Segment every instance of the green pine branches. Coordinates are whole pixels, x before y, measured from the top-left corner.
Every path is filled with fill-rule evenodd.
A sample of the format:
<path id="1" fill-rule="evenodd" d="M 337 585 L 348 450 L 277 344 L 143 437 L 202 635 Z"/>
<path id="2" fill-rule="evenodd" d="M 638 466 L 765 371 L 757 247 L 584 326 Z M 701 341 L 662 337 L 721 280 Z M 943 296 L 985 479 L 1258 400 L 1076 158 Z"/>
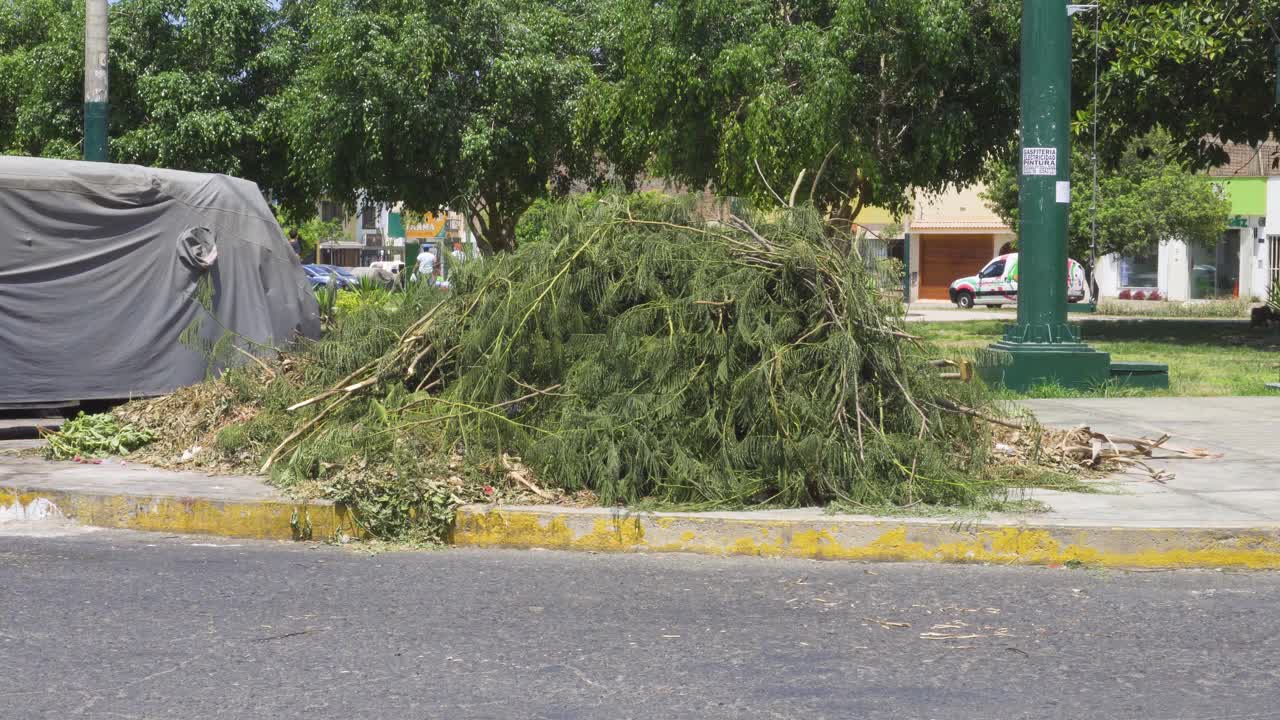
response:
<path id="1" fill-rule="evenodd" d="M 790 210 L 746 218 L 686 198 L 633 204 L 634 196 L 610 195 L 592 203 L 559 203 L 545 212 L 542 239 L 456 269 L 449 294 L 425 286 L 409 288 L 392 303 L 364 304 L 340 315 L 324 337 L 279 363 L 232 369 L 209 396 L 223 405 L 210 413 L 247 418 L 231 428 L 215 424 L 219 457 L 249 471 L 270 471 L 277 483 L 346 503 L 374 536 L 441 535 L 457 503 L 486 500 L 493 486 L 591 492 L 604 504 L 662 503 L 694 508 L 747 506 L 981 504 L 997 485 L 988 456 L 990 426 L 974 415 L 995 415 L 981 385 L 945 382 L 929 364 L 930 352 L 905 330 L 894 278 L 884 287 L 884 268 L 859 256 L 854 240 L 832 231 L 812 210 Z M 512 480 L 512 462 L 526 464 L 532 473 Z M 160 442 L 179 450 L 193 439 Z"/>
<path id="2" fill-rule="evenodd" d="M 455 282 L 451 322 L 440 325 L 430 344 L 453 353 L 440 372 L 440 399 L 419 403 L 401 418 L 406 428 L 438 418 L 443 443 L 467 442 L 468 452 L 521 454 L 543 482 L 566 490 L 591 489 L 606 503 L 631 503 L 643 499 L 708 505 L 775 504 L 793 506 L 842 501 L 866 504 L 926 502 L 965 503 L 981 492 L 986 443 L 974 442 L 986 429 L 944 407 L 980 405 L 973 388 L 945 384 L 927 367 L 924 351 L 903 331 L 900 305 L 882 294 L 875 271 L 858 256 L 841 253 L 851 239 L 832 237 L 816 213 L 800 209 L 750 221 L 731 216 L 724 222 L 704 222 L 689 198 L 638 214 L 620 195 L 593 207 L 561 205 L 550 219 L 548 240 L 467 268 Z M 410 385 L 434 380 L 411 377 Z"/>

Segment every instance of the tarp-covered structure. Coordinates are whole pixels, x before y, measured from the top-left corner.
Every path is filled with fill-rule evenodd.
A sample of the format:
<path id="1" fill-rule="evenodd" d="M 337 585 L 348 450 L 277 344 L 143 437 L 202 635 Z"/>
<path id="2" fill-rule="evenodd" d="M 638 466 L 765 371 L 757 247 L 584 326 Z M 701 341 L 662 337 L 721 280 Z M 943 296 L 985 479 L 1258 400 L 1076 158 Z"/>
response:
<path id="1" fill-rule="evenodd" d="M 0 156 L 0 406 L 160 395 L 202 380 L 245 352 L 261 354 L 285 348 L 301 337 L 319 337 L 318 306 L 299 262 L 256 184 L 232 177 L 113 164 Z"/>

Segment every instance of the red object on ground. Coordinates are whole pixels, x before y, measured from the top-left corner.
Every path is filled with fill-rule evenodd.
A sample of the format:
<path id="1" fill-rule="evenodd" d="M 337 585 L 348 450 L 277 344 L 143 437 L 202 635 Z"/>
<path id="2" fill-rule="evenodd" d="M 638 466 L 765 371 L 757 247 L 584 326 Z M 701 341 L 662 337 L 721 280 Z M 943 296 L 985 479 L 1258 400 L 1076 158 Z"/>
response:
<path id="1" fill-rule="evenodd" d="M 1137 300 L 1142 300 L 1146 299 L 1146 295 L 1144 291 L 1140 290 L 1132 294 L 1132 299 Z"/>
<path id="2" fill-rule="evenodd" d="M 488 485 L 484 485 L 482 489 L 486 496 L 492 496 L 495 491 L 493 487 Z"/>
<path id="3" fill-rule="evenodd" d="M 1153 290 L 1147 297 L 1148 300 L 1158 301 L 1164 299 L 1158 290 Z"/>
<path id="4" fill-rule="evenodd" d="M 1125 289 L 1120 291 L 1118 298 L 1122 300 L 1126 300 L 1131 299 L 1132 295 L 1130 290 Z"/>

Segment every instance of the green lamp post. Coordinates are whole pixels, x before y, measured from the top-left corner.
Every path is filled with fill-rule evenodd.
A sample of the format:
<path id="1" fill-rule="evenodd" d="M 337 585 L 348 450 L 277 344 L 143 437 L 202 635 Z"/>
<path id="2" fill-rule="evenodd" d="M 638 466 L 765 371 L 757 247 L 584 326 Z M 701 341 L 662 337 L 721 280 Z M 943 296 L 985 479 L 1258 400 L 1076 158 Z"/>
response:
<path id="1" fill-rule="evenodd" d="M 1002 341 L 993 345 L 979 366 L 984 379 L 1021 391 L 1048 381 L 1071 387 L 1093 386 L 1111 377 L 1110 356 L 1081 342 L 1079 330 L 1067 322 L 1067 235 L 1070 200 L 1070 79 L 1071 31 L 1067 5 L 1063 0 L 1023 0 L 1021 51 L 1021 153 L 1018 166 L 1020 223 L 1017 324 L 1006 327 Z"/>
<path id="2" fill-rule="evenodd" d="M 83 158 L 89 161 L 108 162 L 108 0 L 87 0 L 85 12 L 85 43 L 84 118 Z"/>

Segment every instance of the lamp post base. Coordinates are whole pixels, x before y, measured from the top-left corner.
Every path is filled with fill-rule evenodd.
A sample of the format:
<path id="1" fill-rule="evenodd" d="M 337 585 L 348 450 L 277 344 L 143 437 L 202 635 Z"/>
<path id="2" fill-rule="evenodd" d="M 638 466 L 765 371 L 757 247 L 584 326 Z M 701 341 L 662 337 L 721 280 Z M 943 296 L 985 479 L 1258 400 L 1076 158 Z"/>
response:
<path id="1" fill-rule="evenodd" d="M 1047 384 L 1056 384 L 1066 388 L 1081 389 L 1099 386 L 1111 379 L 1111 361 L 1109 353 L 1097 351 L 1085 344 L 1077 342 L 1055 343 L 1034 343 L 1001 341 L 989 347 L 978 360 L 977 368 L 979 376 L 990 385 L 1000 385 L 1016 391 L 1026 391 L 1034 387 Z"/>

